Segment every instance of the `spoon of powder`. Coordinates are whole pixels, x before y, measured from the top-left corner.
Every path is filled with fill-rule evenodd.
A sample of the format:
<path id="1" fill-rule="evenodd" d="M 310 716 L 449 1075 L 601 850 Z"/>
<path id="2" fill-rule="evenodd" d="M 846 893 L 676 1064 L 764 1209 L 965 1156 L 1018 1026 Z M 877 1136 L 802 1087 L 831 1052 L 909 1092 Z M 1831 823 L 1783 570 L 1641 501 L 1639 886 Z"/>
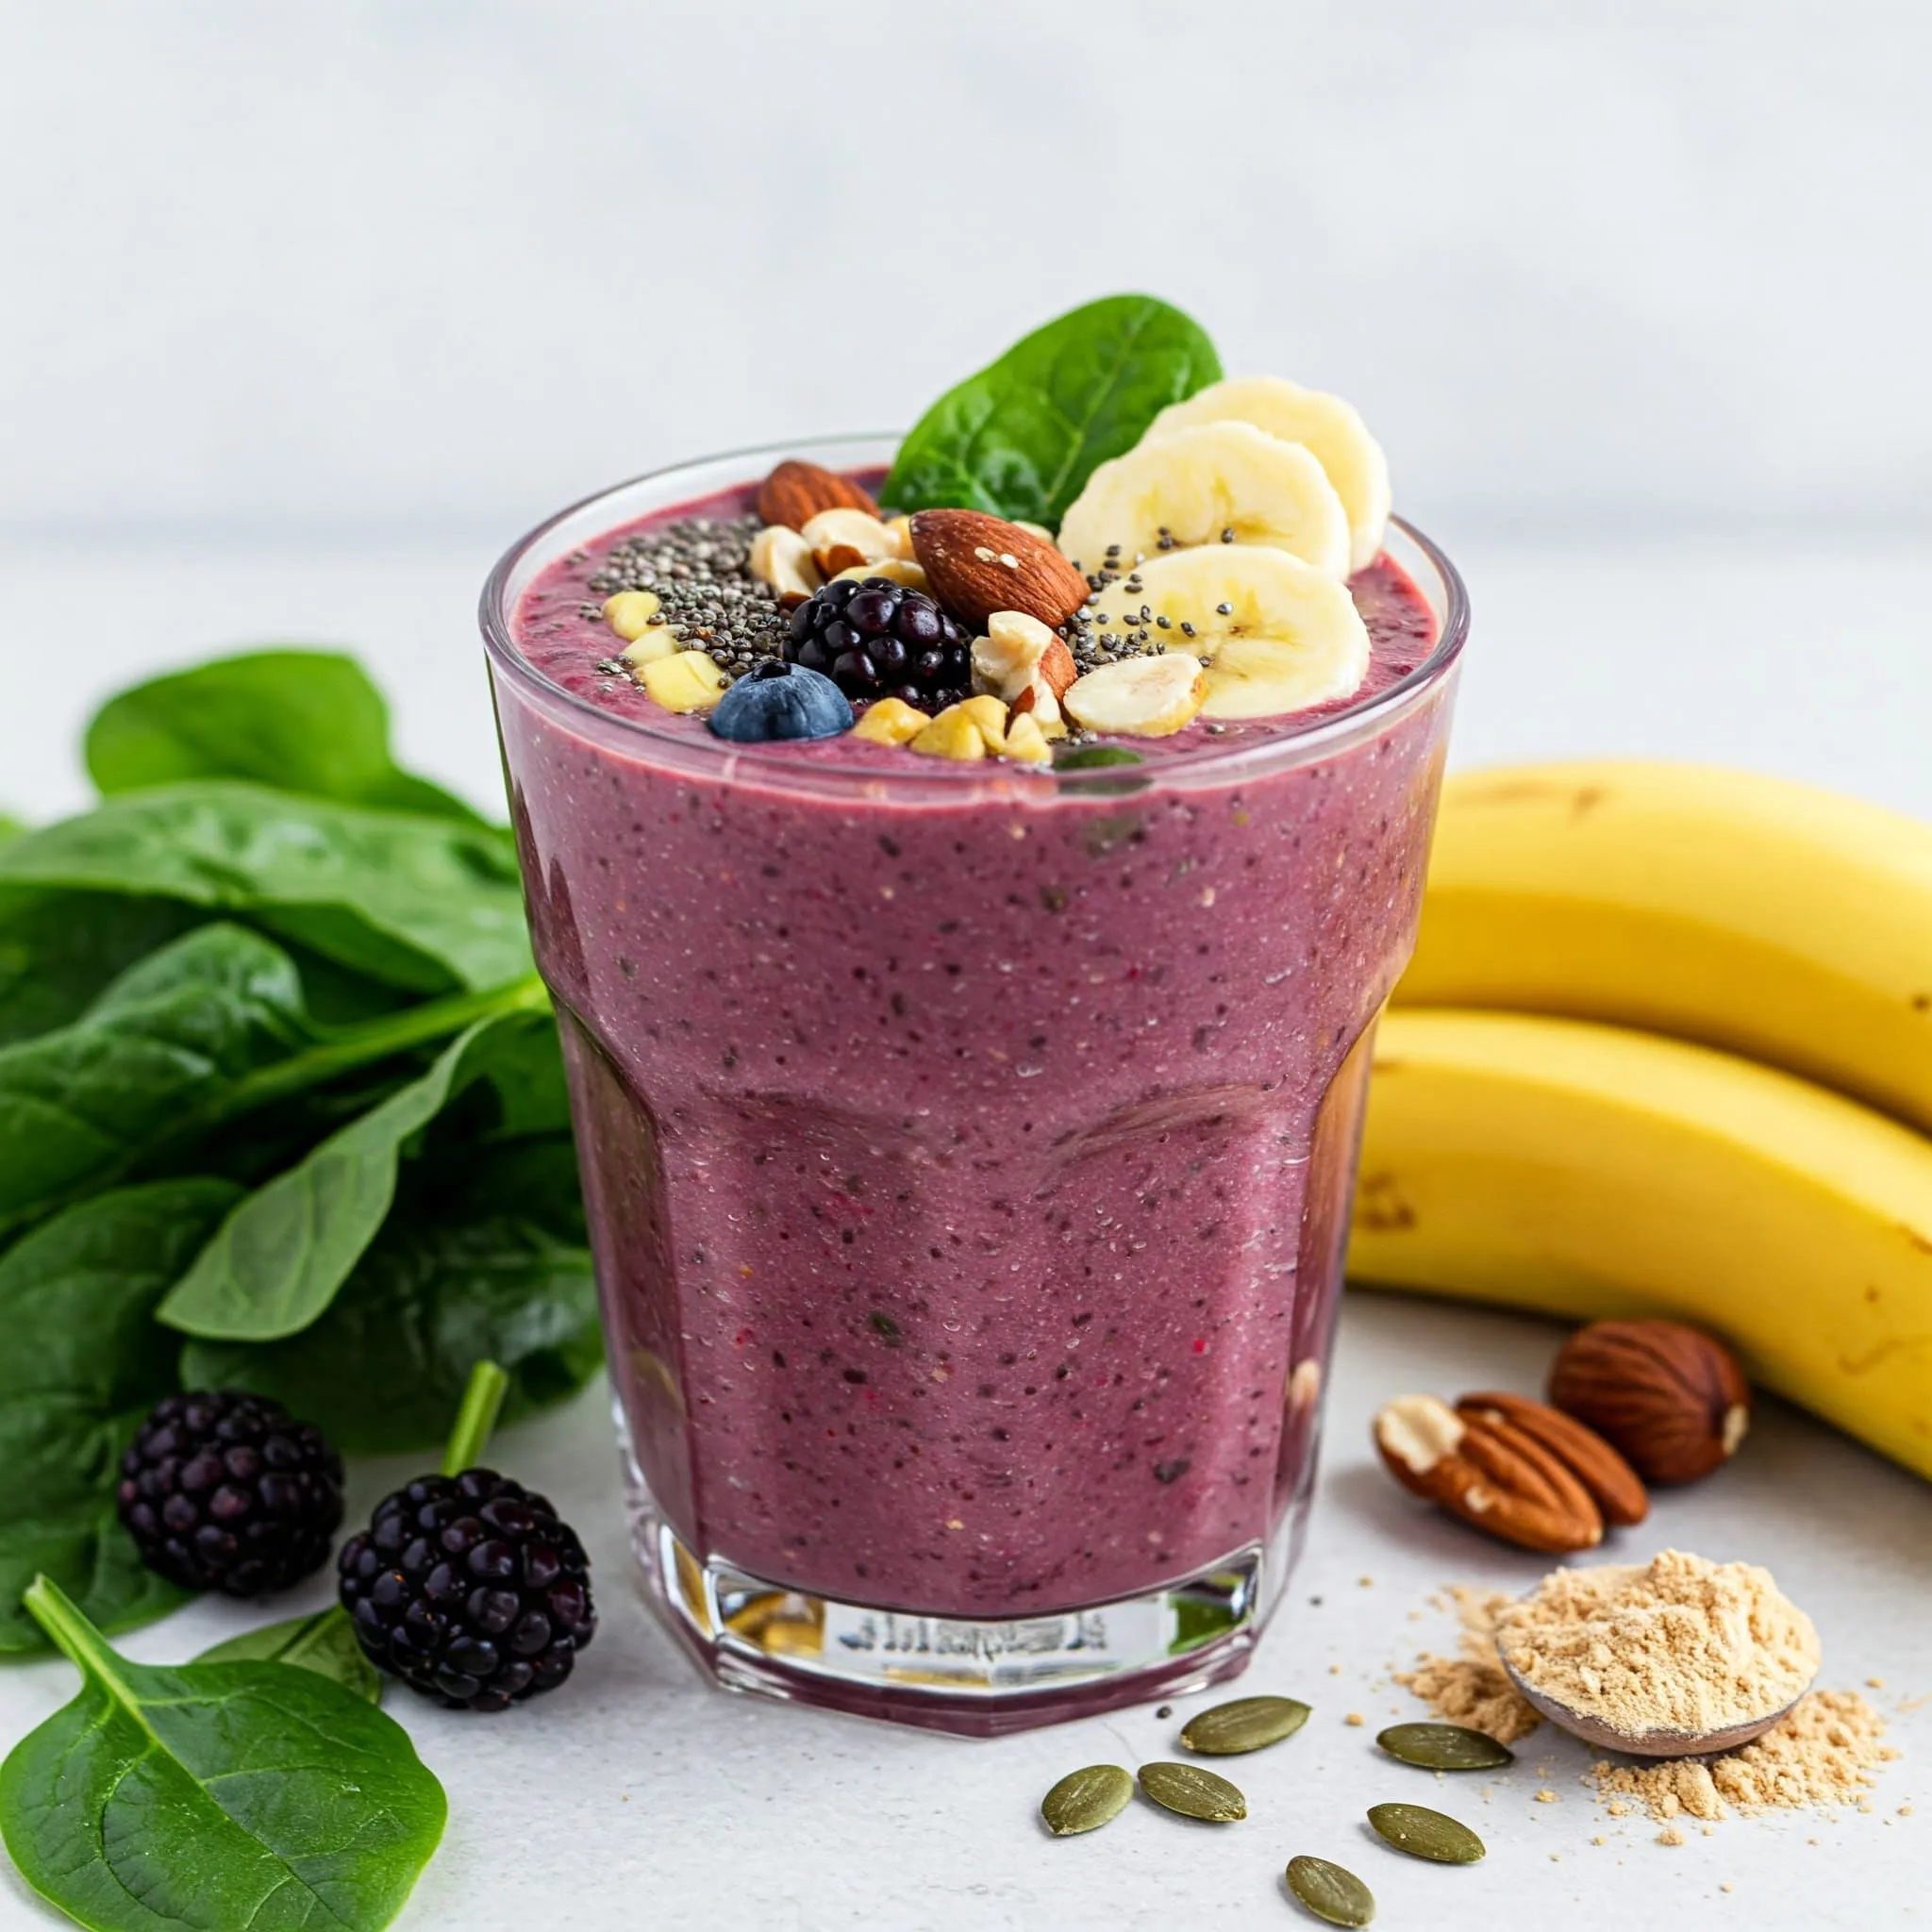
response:
<path id="1" fill-rule="evenodd" d="M 1740 1562 L 1720 1563 L 1668 1549 L 1644 1565 L 1606 1565 L 1557 1570 L 1529 1594 L 1498 1609 L 1494 1633 L 1503 1668 L 1519 1692 L 1538 1712 L 1592 1745 L 1645 1757 L 1707 1755 L 1737 1749 L 1782 1721 L 1809 1689 L 1822 1662 L 1818 1636 L 1808 1618 L 1781 1593 L 1767 1570 Z"/>

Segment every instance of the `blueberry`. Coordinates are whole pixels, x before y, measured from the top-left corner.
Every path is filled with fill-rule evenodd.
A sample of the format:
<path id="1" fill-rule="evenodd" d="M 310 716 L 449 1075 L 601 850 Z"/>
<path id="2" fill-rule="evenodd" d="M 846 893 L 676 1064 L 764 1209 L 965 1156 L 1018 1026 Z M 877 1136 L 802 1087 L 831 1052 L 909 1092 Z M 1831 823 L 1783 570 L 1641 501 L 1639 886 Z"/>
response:
<path id="1" fill-rule="evenodd" d="M 830 679 L 818 671 L 776 660 L 768 660 L 727 689 L 708 716 L 709 728 L 722 739 L 741 742 L 828 738 L 849 730 L 855 721 L 851 705 Z"/>

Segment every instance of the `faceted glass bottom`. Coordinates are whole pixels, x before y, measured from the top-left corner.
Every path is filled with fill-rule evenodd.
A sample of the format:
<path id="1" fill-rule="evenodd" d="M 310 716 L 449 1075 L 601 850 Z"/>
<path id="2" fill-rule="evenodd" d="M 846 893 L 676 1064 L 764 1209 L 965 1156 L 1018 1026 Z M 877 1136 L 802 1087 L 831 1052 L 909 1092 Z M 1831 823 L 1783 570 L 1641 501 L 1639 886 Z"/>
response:
<path id="1" fill-rule="evenodd" d="M 1006 1620 L 954 1619 L 846 1604 L 789 1590 L 689 1550 L 660 1512 L 624 1441 L 620 1436 L 632 1541 L 653 1609 L 706 1673 L 723 1687 L 966 1736 L 993 1736 L 1199 1690 L 1242 1671 L 1298 1551 L 1307 1508 L 1304 1491 L 1270 1545 L 1248 1544 L 1204 1571 L 1139 1596 L 1055 1614 Z"/>

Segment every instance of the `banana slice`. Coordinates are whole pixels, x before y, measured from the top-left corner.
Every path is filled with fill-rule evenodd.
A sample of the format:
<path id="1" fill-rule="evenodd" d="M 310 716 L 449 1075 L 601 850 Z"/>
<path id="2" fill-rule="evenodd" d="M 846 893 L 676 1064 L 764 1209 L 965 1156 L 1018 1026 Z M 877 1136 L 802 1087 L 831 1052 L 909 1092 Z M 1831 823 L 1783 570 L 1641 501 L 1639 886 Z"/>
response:
<path id="1" fill-rule="evenodd" d="M 1202 708 L 1205 683 L 1201 660 L 1182 652 L 1136 657 L 1104 665 L 1077 679 L 1065 693 L 1065 709 L 1083 728 L 1099 733 L 1151 737 L 1172 735 L 1191 721 Z"/>
<path id="2" fill-rule="evenodd" d="M 1161 553 L 1163 533 L 1173 547 L 1202 544 L 1259 545 L 1279 548 L 1337 577 L 1346 575 L 1350 554 L 1348 517 L 1320 461 L 1307 449 L 1240 422 L 1216 422 L 1182 428 L 1156 442 L 1144 441 L 1124 455 L 1098 466 L 1061 525 L 1059 549 L 1091 573 L 1112 563 L 1124 568 Z"/>
<path id="3" fill-rule="evenodd" d="M 1265 376 L 1223 380 L 1161 411 L 1142 437 L 1142 444 L 1163 441 L 1188 429 L 1214 422 L 1242 422 L 1281 440 L 1305 445 L 1318 459 L 1344 507 L 1351 533 L 1350 571 L 1364 569 L 1379 554 L 1392 502 L 1387 458 L 1354 408 L 1338 396 L 1302 388 L 1284 379 Z"/>
<path id="4" fill-rule="evenodd" d="M 1278 549 L 1214 544 L 1165 555 L 1139 566 L 1137 600 L 1171 626 L 1158 632 L 1205 663 L 1206 694 L 1200 712 L 1208 718 L 1241 719 L 1285 714 L 1347 697 L 1360 686 L 1370 668 L 1370 637 L 1344 582 Z M 1095 601 L 1120 600 L 1111 585 Z"/>

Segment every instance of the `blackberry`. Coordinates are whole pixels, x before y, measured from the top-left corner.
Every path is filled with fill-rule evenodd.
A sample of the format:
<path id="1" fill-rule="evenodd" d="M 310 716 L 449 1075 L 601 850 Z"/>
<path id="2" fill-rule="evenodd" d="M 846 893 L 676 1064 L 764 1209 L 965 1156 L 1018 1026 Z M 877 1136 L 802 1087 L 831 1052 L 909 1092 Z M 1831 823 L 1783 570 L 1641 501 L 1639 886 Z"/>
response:
<path id="1" fill-rule="evenodd" d="M 964 700 L 971 692 L 971 637 L 931 596 L 879 576 L 862 580 L 840 579 L 825 585 L 793 612 L 784 654 L 789 660 L 829 676 L 848 700 L 858 702 L 892 695 L 929 713 Z"/>
<path id="2" fill-rule="evenodd" d="M 348 1540 L 339 1555 L 340 1597 L 369 1659 L 449 1707 L 491 1712 L 562 1683 L 596 1628 L 585 1554 L 575 1534 L 558 1519 L 550 1501 L 489 1470 L 470 1469 L 458 1475 L 419 1477 L 377 1505 L 368 1529 Z"/>
<path id="3" fill-rule="evenodd" d="M 294 1421 L 277 1402 L 249 1393 L 225 1391 L 188 1392 L 166 1398 L 150 1413 L 124 1456 L 116 1497 L 118 1513 L 148 1567 L 184 1588 L 246 1597 L 285 1588 L 323 1566 L 342 1514 L 342 1460 L 314 1426 Z"/>

